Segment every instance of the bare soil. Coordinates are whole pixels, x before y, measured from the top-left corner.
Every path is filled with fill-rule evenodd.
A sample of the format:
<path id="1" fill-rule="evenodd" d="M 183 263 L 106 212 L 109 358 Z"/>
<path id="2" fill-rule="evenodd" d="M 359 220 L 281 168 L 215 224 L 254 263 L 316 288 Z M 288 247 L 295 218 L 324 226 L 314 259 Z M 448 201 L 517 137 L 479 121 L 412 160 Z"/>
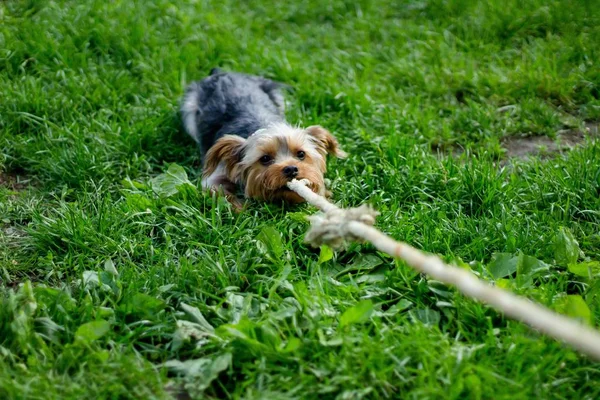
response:
<path id="1" fill-rule="evenodd" d="M 570 150 L 582 143 L 586 137 L 597 137 L 599 134 L 599 123 L 590 123 L 582 130 L 565 130 L 558 132 L 556 140 L 545 136 L 515 137 L 510 137 L 505 139 L 502 144 L 507 151 L 507 157 L 511 159 L 527 159 L 533 156 L 537 156 L 548 157 L 555 153 Z"/>
<path id="2" fill-rule="evenodd" d="M 4 172 L 0 172 L 0 187 L 6 187 L 12 190 L 17 191 L 25 190 L 30 184 L 31 180 L 22 175 L 12 173 Z"/>

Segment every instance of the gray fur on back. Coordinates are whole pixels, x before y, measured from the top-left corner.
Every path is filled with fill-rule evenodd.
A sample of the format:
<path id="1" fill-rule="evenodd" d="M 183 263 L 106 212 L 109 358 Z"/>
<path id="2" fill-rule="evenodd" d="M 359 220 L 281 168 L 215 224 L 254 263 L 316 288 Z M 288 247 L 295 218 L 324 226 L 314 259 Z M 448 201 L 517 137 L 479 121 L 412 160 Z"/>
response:
<path id="1" fill-rule="evenodd" d="M 260 77 L 237 73 L 224 72 L 215 67 L 207 78 L 189 85 L 183 98 L 180 109 L 184 130 L 198 143 L 202 157 L 215 142 L 221 137 L 228 134 L 236 135 L 246 138 L 261 128 L 266 128 L 271 122 L 284 122 L 284 99 L 280 89 L 285 85 Z"/>

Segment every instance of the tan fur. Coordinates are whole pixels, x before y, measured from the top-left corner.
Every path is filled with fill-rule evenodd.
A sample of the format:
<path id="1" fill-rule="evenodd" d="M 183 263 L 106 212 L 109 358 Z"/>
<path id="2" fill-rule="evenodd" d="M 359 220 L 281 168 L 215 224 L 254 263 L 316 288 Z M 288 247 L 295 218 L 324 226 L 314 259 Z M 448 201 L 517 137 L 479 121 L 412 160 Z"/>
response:
<path id="1" fill-rule="evenodd" d="M 328 154 L 332 154 L 339 158 L 343 158 L 347 157 L 347 153 L 340 149 L 339 144 L 337 140 L 329 131 L 322 127 L 318 125 L 314 126 L 311 126 L 306 129 L 307 133 L 317 140 L 319 149 L 324 156 Z"/>
<path id="2" fill-rule="evenodd" d="M 231 201 L 231 183 L 244 185 L 245 197 L 266 201 L 282 201 L 294 204 L 304 202 L 303 198 L 286 188 L 290 178 L 283 173 L 284 167 L 293 166 L 298 168 L 296 179 L 306 179 L 311 182 L 310 187 L 314 192 L 323 195 L 327 194 L 323 176 L 326 171 L 326 157 L 330 154 L 343 158 L 347 154 L 341 150 L 335 137 L 327 130 L 319 126 L 312 126 L 305 130 L 292 127 L 286 124 L 276 124 L 266 129 L 260 130 L 247 139 L 234 136 L 223 136 L 207 153 L 204 170 L 204 177 L 214 184 L 219 185 Z M 263 165 L 260 160 L 266 154 L 273 159 L 268 165 Z M 299 150 L 306 154 L 303 160 L 298 157 Z"/>
<path id="3" fill-rule="evenodd" d="M 240 161 L 241 151 L 245 142 L 244 138 L 232 135 L 226 135 L 219 139 L 209 150 L 206 155 L 203 173 L 204 176 L 209 176 L 216 170 L 219 164 L 223 162 L 229 175 L 235 168 L 236 164 Z"/>

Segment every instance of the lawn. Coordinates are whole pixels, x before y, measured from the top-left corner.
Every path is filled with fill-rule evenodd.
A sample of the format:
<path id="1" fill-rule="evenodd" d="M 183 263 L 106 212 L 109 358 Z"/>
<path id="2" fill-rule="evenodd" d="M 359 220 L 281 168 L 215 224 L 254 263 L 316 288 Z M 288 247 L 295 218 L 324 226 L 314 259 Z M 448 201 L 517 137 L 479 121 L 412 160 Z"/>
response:
<path id="1" fill-rule="evenodd" d="M 334 132 L 349 158 L 330 161 L 328 173 L 335 201 L 346 208 L 369 202 L 381 212 L 375 226 L 391 236 L 468 268 L 483 279 L 598 327 L 600 319 L 600 143 L 593 137 L 600 117 L 600 4 L 590 0 L 556 0 L 292 1 L 61 1 L 10 0 L 0 3 L 0 399 L 165 398 L 323 399 L 396 398 L 423 399 L 595 399 L 600 397 L 600 364 L 381 254 L 366 244 L 351 244 L 343 250 L 313 249 L 302 241 L 314 208 L 307 205 L 291 208 L 253 202 L 239 215 L 223 201 L 203 194 L 199 187 L 200 164 L 194 143 L 180 130 L 177 105 L 187 83 L 203 77 L 214 67 L 263 75 L 292 85 L 287 115 L 292 124 L 320 124 Z M 508 150 L 537 139 L 547 144 L 524 160 Z M 565 137 L 578 139 L 572 150 L 559 148 Z"/>

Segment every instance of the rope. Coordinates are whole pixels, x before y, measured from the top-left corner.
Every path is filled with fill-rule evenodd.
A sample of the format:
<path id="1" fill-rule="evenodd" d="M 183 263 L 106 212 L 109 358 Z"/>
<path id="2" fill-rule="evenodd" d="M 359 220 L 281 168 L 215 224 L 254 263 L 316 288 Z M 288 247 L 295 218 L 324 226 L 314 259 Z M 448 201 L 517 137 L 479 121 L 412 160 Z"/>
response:
<path id="1" fill-rule="evenodd" d="M 294 180 L 288 183 L 288 187 L 324 213 L 310 216 L 311 227 L 306 235 L 306 241 L 315 246 L 325 244 L 334 248 L 339 248 L 349 241 L 366 241 L 372 243 L 377 249 L 403 261 L 416 270 L 444 283 L 455 287 L 464 294 L 489 305 L 508 316 L 520 321 L 553 338 L 571 345 L 582 353 L 600 361 L 600 332 L 582 324 L 577 321 L 554 312 L 541 305 L 485 282 L 466 270 L 446 264 L 437 256 L 428 255 L 409 245 L 392 239 L 373 227 L 377 212 L 369 206 L 363 205 L 357 208 L 343 209 L 339 208 L 313 192 L 307 186 L 305 181 Z"/>

